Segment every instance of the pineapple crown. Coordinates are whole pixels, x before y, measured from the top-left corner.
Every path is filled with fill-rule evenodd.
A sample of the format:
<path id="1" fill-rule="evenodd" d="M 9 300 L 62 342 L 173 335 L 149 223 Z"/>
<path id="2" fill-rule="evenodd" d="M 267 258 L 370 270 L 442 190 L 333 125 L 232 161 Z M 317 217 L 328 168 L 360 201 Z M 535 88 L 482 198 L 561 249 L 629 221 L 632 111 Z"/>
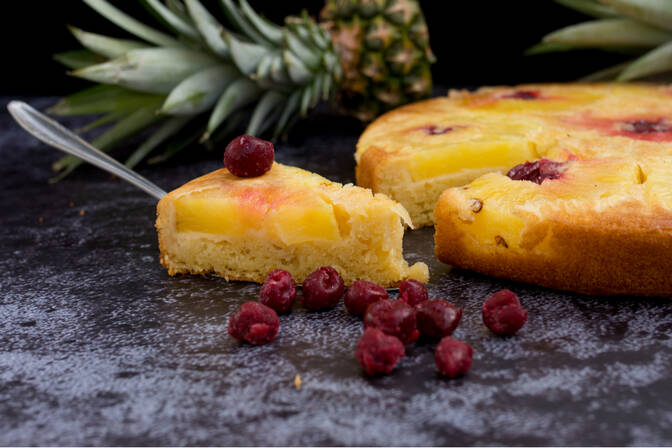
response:
<path id="1" fill-rule="evenodd" d="M 224 139 L 244 118 L 248 119 L 246 134 L 259 135 L 273 127 L 273 139 L 285 133 L 298 118 L 306 115 L 320 100 L 339 99 L 344 109 L 363 119 L 371 119 L 378 113 L 431 92 L 431 75 L 428 68 L 432 60 L 424 19 L 416 0 L 328 0 L 322 13 L 324 24 L 318 24 L 305 11 L 299 16 L 286 18 L 284 27 L 278 26 L 256 13 L 246 0 L 217 0 L 228 22 L 226 27 L 198 0 L 139 0 L 171 34 L 166 33 L 140 22 L 105 0 L 81 0 L 97 12 L 138 39 L 131 40 L 105 36 L 70 27 L 72 33 L 85 49 L 56 54 L 54 58 L 71 69 L 70 74 L 100 84 L 63 99 L 48 111 L 57 115 L 101 115 L 80 132 L 111 125 L 92 143 L 104 151 L 156 124 L 158 129 L 126 160 L 126 166 L 133 167 L 165 142 L 165 152 L 148 160 L 151 164 L 167 159 L 196 140 L 215 142 Z M 56 179 L 64 177 L 82 162 L 67 155 L 54 164 L 54 169 L 62 172 Z"/>

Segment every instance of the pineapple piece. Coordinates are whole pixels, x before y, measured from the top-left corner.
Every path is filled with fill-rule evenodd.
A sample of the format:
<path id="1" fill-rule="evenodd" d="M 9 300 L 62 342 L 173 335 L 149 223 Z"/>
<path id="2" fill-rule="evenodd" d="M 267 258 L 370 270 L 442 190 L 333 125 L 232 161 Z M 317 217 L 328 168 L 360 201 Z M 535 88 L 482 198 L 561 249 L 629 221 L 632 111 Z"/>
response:
<path id="1" fill-rule="evenodd" d="M 488 274 L 565 290 L 601 295 L 632 295 L 665 296 L 672 294 L 672 277 L 668 276 L 672 265 L 672 195 L 669 188 L 669 180 L 672 176 L 672 161 L 655 158 L 605 158 L 586 160 L 569 160 L 559 167 L 560 178 L 543 180 L 541 184 L 523 180 L 513 180 L 500 174 L 493 173 L 480 177 L 465 187 L 448 189 L 441 196 L 436 206 L 436 255 L 442 262 Z"/>
<path id="2" fill-rule="evenodd" d="M 213 273 L 229 279 L 263 282 L 268 272 L 278 268 L 288 270 L 299 283 L 319 266 L 328 265 L 334 267 L 348 284 L 361 279 L 372 281 L 388 287 L 410 278 L 425 282 L 428 278 L 428 268 L 423 262 L 411 266 L 403 259 L 402 244 L 404 225 L 412 225 L 408 214 L 402 206 L 383 195 L 374 195 L 368 190 L 350 185 L 343 186 L 304 170 L 275 163 L 269 172 L 257 178 L 237 178 L 223 168 L 191 181 L 163 197 L 157 207 L 157 223 L 162 263 L 171 275 L 182 273 L 204 274 Z"/>

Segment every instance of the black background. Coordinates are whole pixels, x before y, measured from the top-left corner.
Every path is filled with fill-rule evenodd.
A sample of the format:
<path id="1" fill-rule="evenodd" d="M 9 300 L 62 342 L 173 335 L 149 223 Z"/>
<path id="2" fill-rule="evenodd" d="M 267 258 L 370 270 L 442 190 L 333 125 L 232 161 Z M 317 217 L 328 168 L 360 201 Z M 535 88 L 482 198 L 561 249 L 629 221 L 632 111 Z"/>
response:
<path id="1" fill-rule="evenodd" d="M 549 0 L 507 1 L 486 1 L 424 0 L 421 4 L 429 25 L 432 47 L 438 58 L 433 70 L 436 84 L 446 86 L 473 86 L 491 84 L 572 80 L 619 61 L 623 57 L 592 51 L 585 51 L 536 56 L 524 56 L 525 49 L 536 43 L 545 34 L 557 28 L 589 19 L 583 15 L 563 7 Z M 125 34 L 78 0 L 22 0 L 2 2 L 2 23 L 0 37 L 3 48 L 2 81 L 0 85 L 0 94 L 22 94 L 63 95 L 87 84 L 82 81 L 65 76 L 66 69 L 51 59 L 52 53 L 80 48 L 64 25 L 70 24 L 86 30 L 121 37 Z M 304 8 L 314 15 L 319 12 L 323 0 L 250 0 L 251 6 L 277 23 L 286 15 L 299 13 Z M 142 6 L 131 0 L 121 1 L 112 2 L 150 25 L 159 26 Z M 220 14 L 217 0 L 203 0 L 213 13 Z"/>

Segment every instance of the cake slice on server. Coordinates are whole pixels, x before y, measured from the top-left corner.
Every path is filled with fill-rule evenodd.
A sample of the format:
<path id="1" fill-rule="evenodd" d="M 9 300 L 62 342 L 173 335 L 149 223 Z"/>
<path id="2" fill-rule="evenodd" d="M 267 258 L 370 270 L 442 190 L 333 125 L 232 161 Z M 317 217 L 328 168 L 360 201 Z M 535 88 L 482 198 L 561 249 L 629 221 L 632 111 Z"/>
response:
<path id="1" fill-rule="evenodd" d="M 242 178 L 234 176 L 227 169 L 220 169 L 193 180 L 166 195 L 157 205 L 157 224 L 161 261 L 170 274 L 215 274 L 230 280 L 262 282 L 272 269 L 286 269 L 299 282 L 320 266 L 328 265 L 336 269 L 347 284 L 361 279 L 372 281 L 387 287 L 394 286 L 407 278 L 428 281 L 428 267 L 422 262 L 411 266 L 403 259 L 402 244 L 405 225 L 411 226 L 411 219 L 403 206 L 381 194 L 373 194 L 370 190 L 351 185 L 342 185 L 301 169 L 275 163 L 268 172 L 258 177 Z"/>

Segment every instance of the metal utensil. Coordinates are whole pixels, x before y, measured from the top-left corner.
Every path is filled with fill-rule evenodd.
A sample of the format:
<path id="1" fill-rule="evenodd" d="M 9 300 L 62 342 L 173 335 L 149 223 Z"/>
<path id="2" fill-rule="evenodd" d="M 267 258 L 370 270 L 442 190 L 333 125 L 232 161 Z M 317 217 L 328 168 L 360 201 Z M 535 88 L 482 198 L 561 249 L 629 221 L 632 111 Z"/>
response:
<path id="1" fill-rule="evenodd" d="M 18 124 L 29 133 L 46 144 L 82 159 L 122 179 L 139 188 L 157 199 L 162 199 L 166 192 L 153 183 L 142 176 L 96 148 L 73 132 L 38 111 L 24 102 L 18 101 L 11 101 L 7 107 L 9 112 Z"/>

